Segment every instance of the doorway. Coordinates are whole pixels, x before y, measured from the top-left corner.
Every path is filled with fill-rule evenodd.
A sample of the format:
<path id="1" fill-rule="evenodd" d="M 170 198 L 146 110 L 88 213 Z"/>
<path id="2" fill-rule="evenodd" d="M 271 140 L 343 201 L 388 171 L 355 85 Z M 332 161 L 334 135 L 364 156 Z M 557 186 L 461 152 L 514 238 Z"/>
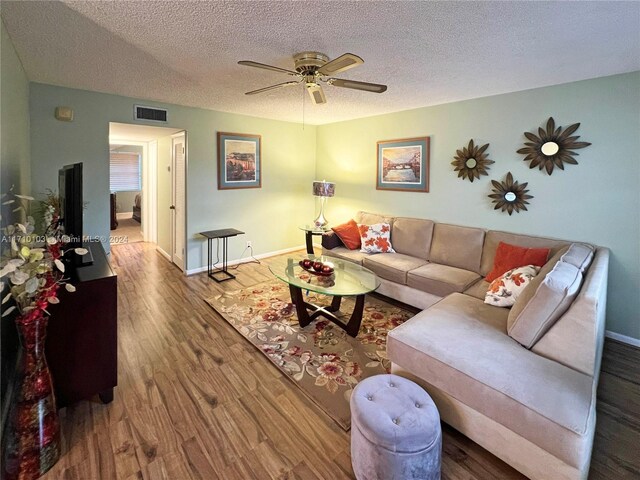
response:
<path id="1" fill-rule="evenodd" d="M 109 126 L 109 139 L 111 159 L 110 172 L 110 186 L 112 191 L 110 208 L 112 212 L 111 227 L 111 236 L 112 244 L 127 243 L 142 241 L 155 244 L 157 249 L 163 256 L 183 270 L 185 265 L 186 223 L 186 164 L 187 160 L 186 133 L 183 129 L 125 124 L 111 122 Z M 175 157 L 174 147 L 178 141 L 181 157 Z M 176 205 L 181 205 L 178 216 L 174 213 Z M 121 155 L 125 151 L 129 155 Z"/>
<path id="2" fill-rule="evenodd" d="M 184 271 L 185 265 L 186 220 L 186 135 L 184 131 L 172 136 L 172 203 L 170 207 L 171 213 L 172 246 L 171 261 Z"/>

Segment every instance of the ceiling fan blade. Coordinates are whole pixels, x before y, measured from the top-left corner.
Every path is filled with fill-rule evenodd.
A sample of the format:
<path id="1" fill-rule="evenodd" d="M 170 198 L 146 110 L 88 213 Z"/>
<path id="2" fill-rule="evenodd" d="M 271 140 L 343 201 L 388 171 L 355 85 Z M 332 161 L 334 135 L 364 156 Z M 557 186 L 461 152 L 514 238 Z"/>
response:
<path id="1" fill-rule="evenodd" d="M 333 78 L 331 78 L 327 81 L 330 85 L 344 88 L 348 88 L 376 93 L 382 93 L 386 91 L 387 87 L 386 85 L 364 82 Z"/>
<path id="2" fill-rule="evenodd" d="M 298 75 L 298 73 L 294 71 L 285 69 L 278 67 L 260 63 L 252 61 L 239 61 L 238 64 L 246 66 L 254 67 L 269 70 L 274 71 L 291 75 Z"/>
<path id="3" fill-rule="evenodd" d="M 322 75 L 334 75 L 349 69 L 355 67 L 364 63 L 364 60 L 358 56 L 350 53 L 346 53 L 327 63 L 318 69 L 318 73 Z"/>
<path id="4" fill-rule="evenodd" d="M 323 90 L 321 86 L 317 84 L 313 83 L 307 83 L 306 88 L 314 104 L 318 105 L 319 104 L 326 104 L 326 98 Z"/>
<path id="5" fill-rule="evenodd" d="M 271 90 L 282 88 L 287 86 L 296 85 L 300 83 L 299 81 L 288 81 L 290 82 L 286 82 L 278 84 L 248 92 L 245 93 L 245 95 L 251 95 L 260 93 Z"/>

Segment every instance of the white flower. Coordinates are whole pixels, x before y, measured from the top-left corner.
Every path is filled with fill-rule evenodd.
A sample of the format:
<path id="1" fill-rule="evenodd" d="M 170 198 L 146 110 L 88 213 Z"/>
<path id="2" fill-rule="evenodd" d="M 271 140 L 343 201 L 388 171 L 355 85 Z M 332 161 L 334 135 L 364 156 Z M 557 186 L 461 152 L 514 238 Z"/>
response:
<path id="1" fill-rule="evenodd" d="M 47 237 L 47 239 L 46 240 L 48 245 L 53 245 L 57 243 L 57 241 L 55 237 Z"/>
<path id="2" fill-rule="evenodd" d="M 74 250 L 76 254 L 82 256 L 87 254 L 88 252 L 89 251 L 85 248 L 75 248 Z"/>
<path id="3" fill-rule="evenodd" d="M 47 301 L 52 304 L 56 304 L 60 303 L 59 299 L 56 297 L 49 297 L 48 296 Z"/>
<path id="4" fill-rule="evenodd" d="M 71 284 L 67 283 L 65 285 L 65 289 L 69 292 L 74 292 L 76 291 L 76 287 Z"/>
<path id="5" fill-rule="evenodd" d="M 63 262 L 58 259 L 55 259 L 54 263 L 59 270 L 64 273 L 65 271 L 65 266 Z"/>
<path id="6" fill-rule="evenodd" d="M 16 285 L 21 285 L 29 279 L 29 274 L 20 270 L 15 270 L 11 275 L 10 279 L 13 284 Z"/>
<path id="7" fill-rule="evenodd" d="M 39 284 L 39 281 L 37 277 L 32 277 L 26 282 L 25 286 L 25 290 L 28 294 L 32 294 L 35 293 L 38 288 Z"/>

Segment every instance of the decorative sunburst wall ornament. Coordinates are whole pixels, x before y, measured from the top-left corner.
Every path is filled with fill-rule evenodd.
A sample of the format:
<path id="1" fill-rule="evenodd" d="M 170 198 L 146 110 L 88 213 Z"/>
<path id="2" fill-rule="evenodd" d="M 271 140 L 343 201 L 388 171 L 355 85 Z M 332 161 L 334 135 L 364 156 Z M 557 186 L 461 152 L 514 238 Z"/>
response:
<path id="1" fill-rule="evenodd" d="M 494 208 L 496 210 L 501 209 L 504 213 L 506 210 L 510 216 L 514 210 L 518 213 L 521 210 L 527 211 L 526 204 L 529 204 L 528 200 L 535 197 L 527 194 L 530 191 L 526 189 L 527 182 L 520 184 L 516 181 L 514 182 L 511 172 L 508 172 L 505 182 L 501 182 L 490 180 L 494 187 L 491 191 L 495 192 L 487 196 L 493 199 L 492 202 L 496 204 Z"/>
<path id="2" fill-rule="evenodd" d="M 530 168 L 535 168 L 537 165 L 541 171 L 543 167 L 550 176 L 555 166 L 564 171 L 564 163 L 576 165 L 579 163 L 572 157 L 579 154 L 571 150 L 584 148 L 592 144 L 588 142 L 577 142 L 578 136 L 571 136 L 579 127 L 581 123 L 576 123 L 569 126 L 563 131 L 561 126 L 556 128 L 554 120 L 551 116 L 547 121 L 546 130 L 541 127 L 538 130 L 538 136 L 529 132 L 524 132 L 525 137 L 531 141 L 524 144 L 527 146 L 516 151 L 518 153 L 527 155 L 523 161 L 531 161 Z"/>
<path id="3" fill-rule="evenodd" d="M 468 146 L 456 151 L 456 155 L 451 163 L 455 167 L 453 171 L 458 171 L 458 178 L 467 179 L 472 182 L 481 175 L 488 175 L 487 170 L 489 165 L 496 162 L 488 159 L 485 153 L 489 145 L 475 146 L 473 140 L 470 140 Z"/>

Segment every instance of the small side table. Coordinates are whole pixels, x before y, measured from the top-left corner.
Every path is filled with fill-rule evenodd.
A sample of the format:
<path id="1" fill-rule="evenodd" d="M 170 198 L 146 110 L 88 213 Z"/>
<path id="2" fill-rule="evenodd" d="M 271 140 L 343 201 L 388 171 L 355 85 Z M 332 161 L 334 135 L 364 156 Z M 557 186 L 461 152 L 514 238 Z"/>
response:
<path id="1" fill-rule="evenodd" d="M 207 275 L 218 283 L 235 278 L 235 276 L 228 272 L 227 251 L 228 238 L 246 233 L 229 227 L 228 229 L 221 229 L 203 232 L 200 232 L 201 235 L 207 238 L 208 255 L 207 256 Z M 222 239 L 222 268 L 214 269 L 212 263 L 212 244 L 214 239 Z M 214 275 L 218 275 L 223 274 L 223 278 L 218 278 Z"/>
<path id="2" fill-rule="evenodd" d="M 299 228 L 305 232 L 307 254 L 314 254 L 313 245 L 313 235 L 321 235 L 331 230 L 331 228 L 327 227 L 318 227 L 314 225 L 300 225 Z"/>

